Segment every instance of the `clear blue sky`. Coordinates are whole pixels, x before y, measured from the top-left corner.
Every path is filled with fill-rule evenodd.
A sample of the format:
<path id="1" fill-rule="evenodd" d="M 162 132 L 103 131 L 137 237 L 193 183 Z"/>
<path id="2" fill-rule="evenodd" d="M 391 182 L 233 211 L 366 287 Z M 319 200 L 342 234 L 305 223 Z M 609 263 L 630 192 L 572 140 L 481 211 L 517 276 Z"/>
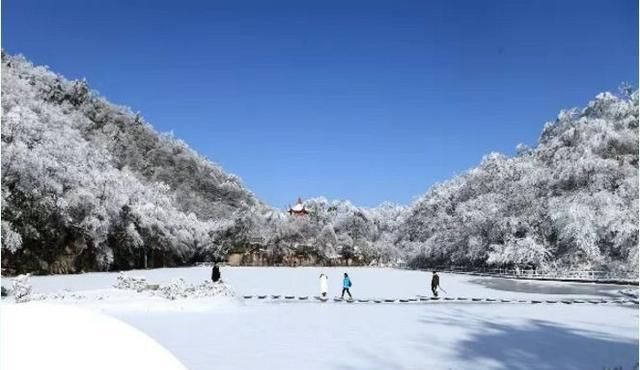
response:
<path id="1" fill-rule="evenodd" d="M 323 195 L 330 199 L 349 199 L 358 205 L 372 206 L 387 200 L 406 204 L 435 184 L 478 164 L 482 156 L 492 150 L 512 155 L 517 143 L 535 144 L 544 122 L 555 118 L 560 109 L 583 105 L 601 91 L 615 91 L 623 80 L 638 86 L 638 2 L 634 0 L 590 1 L 384 1 L 300 1 L 290 2 L 254 1 L 57 1 L 6 0 L 2 2 L 2 47 L 10 53 L 21 53 L 37 64 L 45 64 L 69 78 L 87 78 L 91 86 L 116 104 L 126 105 L 139 112 L 160 131 L 170 131 L 223 168 L 240 176 L 259 197 L 275 207 L 282 207 L 296 199 Z"/>

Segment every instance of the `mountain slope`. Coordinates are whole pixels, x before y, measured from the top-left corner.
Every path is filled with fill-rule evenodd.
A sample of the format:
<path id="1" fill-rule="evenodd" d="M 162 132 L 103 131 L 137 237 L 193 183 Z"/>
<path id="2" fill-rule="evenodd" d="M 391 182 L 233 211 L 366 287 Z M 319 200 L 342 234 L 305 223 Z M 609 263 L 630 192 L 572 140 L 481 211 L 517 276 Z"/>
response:
<path id="1" fill-rule="evenodd" d="M 21 57 L 14 57 L 2 53 L 2 206 L 3 266 L 19 270 L 51 272 L 71 272 L 83 269 L 125 268 L 187 263 L 198 254 L 219 254 L 222 245 L 237 216 L 248 210 L 268 211 L 266 207 L 242 186 L 238 177 L 226 173 L 220 168 L 197 154 L 182 142 L 166 135 L 159 134 L 139 116 L 122 107 L 114 106 L 90 90 L 85 81 L 69 81 L 43 67 L 35 67 Z"/>
<path id="2" fill-rule="evenodd" d="M 403 227 L 407 248 L 413 256 L 414 266 L 425 266 L 439 264 L 486 265 L 526 265 L 548 268 L 568 268 L 638 270 L 638 91 L 629 96 L 617 97 L 609 93 L 599 94 L 586 108 L 561 112 L 556 122 L 546 124 L 535 149 L 520 147 L 518 156 L 510 158 L 494 153 L 485 157 L 479 166 L 454 179 L 433 187 L 413 205 Z"/>

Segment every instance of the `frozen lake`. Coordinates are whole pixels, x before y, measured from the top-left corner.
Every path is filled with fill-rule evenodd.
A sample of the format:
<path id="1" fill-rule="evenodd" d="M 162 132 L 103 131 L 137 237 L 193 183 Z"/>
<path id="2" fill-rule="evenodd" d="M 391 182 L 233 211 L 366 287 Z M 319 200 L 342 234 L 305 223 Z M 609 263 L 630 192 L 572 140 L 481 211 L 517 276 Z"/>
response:
<path id="1" fill-rule="evenodd" d="M 508 369 L 600 369 L 620 366 L 630 370 L 638 361 L 638 306 L 607 304 L 475 304 L 471 303 L 417 304 L 274 303 L 252 300 L 233 300 L 220 304 L 203 305 L 209 298 L 170 301 L 175 309 L 154 309 L 158 300 L 137 300 L 134 293 L 122 304 L 103 302 L 78 302 L 78 304 L 107 313 L 143 331 L 169 350 L 190 369 Z M 406 298 L 428 293 L 431 274 L 426 272 L 375 268 L 286 268 L 228 267 L 222 269 L 222 278 L 240 295 L 276 294 L 316 296 L 319 289 L 318 275 L 323 272 L 329 276 L 330 297 L 340 293 L 342 273 L 348 272 L 353 282 L 352 293 L 356 297 Z M 526 299 L 600 298 L 618 297 L 618 290 L 629 287 L 530 281 L 516 281 L 460 275 L 441 274 L 441 283 L 450 296 Z M 36 292 L 109 290 L 115 279 L 116 273 L 91 273 L 81 275 L 34 277 L 32 283 Z M 211 271 L 206 267 L 130 271 L 158 284 L 180 276 L 196 284 L 208 278 Z"/>
<path id="2" fill-rule="evenodd" d="M 307 295 L 317 295 L 319 288 L 318 276 L 324 272 L 329 278 L 329 296 L 340 294 L 342 286 L 342 273 L 347 272 L 354 284 L 351 290 L 355 297 L 412 297 L 423 294 L 430 294 L 431 272 L 380 268 L 352 267 L 348 268 L 294 267 L 223 267 L 221 271 L 223 280 L 231 285 L 238 295 L 276 294 Z M 544 299 L 569 297 L 605 297 L 618 296 L 617 291 L 629 287 L 612 285 L 504 279 L 440 273 L 441 286 L 452 296 L 471 296 L 504 298 Z M 107 273 L 91 273 L 75 275 L 35 276 L 31 278 L 34 292 L 53 292 L 63 289 L 79 291 L 111 288 L 115 280 L 115 272 Z M 145 276 L 150 283 L 161 283 L 180 277 L 191 283 L 198 283 L 210 277 L 210 267 L 188 267 L 127 271 L 128 276 Z"/>

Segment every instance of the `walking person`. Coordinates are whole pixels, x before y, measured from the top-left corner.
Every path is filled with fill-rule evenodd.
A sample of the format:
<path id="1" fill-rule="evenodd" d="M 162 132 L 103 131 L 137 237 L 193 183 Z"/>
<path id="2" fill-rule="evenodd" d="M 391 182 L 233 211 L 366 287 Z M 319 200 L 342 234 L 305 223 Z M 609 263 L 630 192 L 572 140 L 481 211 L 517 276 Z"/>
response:
<path id="1" fill-rule="evenodd" d="M 433 271 L 433 274 L 431 282 L 431 289 L 435 297 L 438 297 L 438 291 L 437 291 L 440 285 L 439 276 L 436 271 Z"/>
<path id="2" fill-rule="evenodd" d="M 352 283 L 347 273 L 344 273 L 343 283 L 343 287 L 342 291 L 341 298 L 344 298 L 345 291 L 349 296 L 349 299 L 352 299 L 352 296 L 349 289 L 352 285 Z"/>
<path id="3" fill-rule="evenodd" d="M 214 264 L 212 268 L 212 271 L 211 278 L 214 283 L 219 281 L 221 277 L 221 275 L 219 267 L 217 264 L 217 262 L 214 262 Z"/>
<path id="4" fill-rule="evenodd" d="M 327 295 L 328 291 L 328 277 L 323 273 L 321 273 L 320 276 L 320 289 L 321 295 L 324 299 Z"/>

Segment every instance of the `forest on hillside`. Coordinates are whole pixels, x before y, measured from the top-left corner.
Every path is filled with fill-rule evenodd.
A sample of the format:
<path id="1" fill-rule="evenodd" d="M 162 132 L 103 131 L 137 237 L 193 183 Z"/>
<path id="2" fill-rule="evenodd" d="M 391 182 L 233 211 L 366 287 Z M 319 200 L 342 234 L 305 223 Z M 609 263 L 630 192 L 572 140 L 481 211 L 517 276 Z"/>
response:
<path id="1" fill-rule="evenodd" d="M 33 66 L 23 58 L 2 53 L 2 266 L 13 270 L 61 273 L 86 270 L 125 269 L 136 267 L 188 264 L 204 256 L 221 254 L 221 241 L 232 231 L 235 220 L 248 210 L 259 211 L 266 208 L 240 184 L 240 180 L 197 154 L 184 143 L 168 135 L 159 134 L 139 115 L 126 108 L 111 104 L 90 89 L 85 81 L 69 81 L 43 67 Z"/>
<path id="2" fill-rule="evenodd" d="M 249 250 L 255 240 L 274 257 L 275 264 L 290 255 L 314 255 L 319 263 L 335 263 L 336 257 L 359 264 L 380 263 L 407 263 L 415 268 L 442 265 L 487 266 L 534 266 L 540 269 L 572 268 L 638 272 L 638 92 L 627 89 L 619 94 L 601 93 L 584 108 L 562 111 L 556 120 L 545 125 L 535 148 L 520 146 L 514 158 L 495 153 L 487 154 L 479 165 L 450 180 L 434 186 L 409 206 L 385 203 L 375 208 L 362 208 L 345 201 L 316 198 L 304 201 L 308 214 L 302 218 L 268 206 L 242 185 L 240 178 L 227 173 L 173 136 L 159 133 L 138 113 L 110 103 L 90 88 L 86 81 L 71 81 L 41 66 L 34 66 L 23 57 L 2 53 L 2 268 L 7 272 L 65 273 L 149 267 L 186 265 L 221 258 L 233 251 Z"/>
<path id="3" fill-rule="evenodd" d="M 504 266 L 524 265 L 551 268 L 565 268 L 617 270 L 630 270 L 637 274 L 638 264 L 638 91 L 617 97 L 609 93 L 601 93 L 583 109 L 573 109 L 561 112 L 556 120 L 545 125 L 536 148 L 519 147 L 517 156 L 511 158 L 495 153 L 485 156 L 480 165 L 453 179 L 432 188 L 413 205 L 403 226 L 418 265 L 439 260 L 443 262 L 478 265 L 486 264 Z"/>

